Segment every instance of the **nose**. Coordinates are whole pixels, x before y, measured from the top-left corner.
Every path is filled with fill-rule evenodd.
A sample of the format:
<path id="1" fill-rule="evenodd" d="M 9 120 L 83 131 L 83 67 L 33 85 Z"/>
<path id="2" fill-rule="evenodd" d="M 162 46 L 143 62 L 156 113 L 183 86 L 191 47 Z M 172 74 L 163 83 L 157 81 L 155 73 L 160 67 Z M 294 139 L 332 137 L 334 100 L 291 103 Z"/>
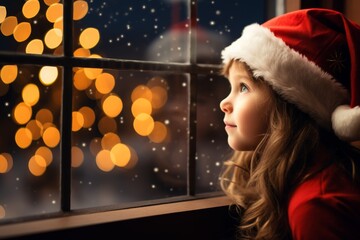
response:
<path id="1" fill-rule="evenodd" d="M 230 101 L 229 100 L 229 96 L 225 98 L 220 102 L 220 108 L 224 113 L 228 113 L 232 111 L 232 105 Z"/>

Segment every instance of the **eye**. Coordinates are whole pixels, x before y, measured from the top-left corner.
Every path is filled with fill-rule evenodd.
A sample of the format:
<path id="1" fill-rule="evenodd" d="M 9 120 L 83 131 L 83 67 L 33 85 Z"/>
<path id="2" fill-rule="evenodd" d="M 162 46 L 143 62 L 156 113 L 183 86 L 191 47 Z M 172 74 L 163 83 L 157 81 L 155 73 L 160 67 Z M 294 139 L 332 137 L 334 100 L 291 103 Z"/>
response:
<path id="1" fill-rule="evenodd" d="M 248 92 L 249 90 L 247 86 L 245 85 L 247 84 L 241 83 L 240 84 L 240 92 Z"/>

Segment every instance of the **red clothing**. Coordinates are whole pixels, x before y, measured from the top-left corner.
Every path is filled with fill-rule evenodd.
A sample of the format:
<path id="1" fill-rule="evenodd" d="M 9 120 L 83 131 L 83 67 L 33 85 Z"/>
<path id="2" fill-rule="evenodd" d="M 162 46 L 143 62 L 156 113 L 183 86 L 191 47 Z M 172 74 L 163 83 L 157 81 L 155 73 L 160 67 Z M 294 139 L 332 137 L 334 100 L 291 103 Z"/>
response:
<path id="1" fill-rule="evenodd" d="M 288 217 L 292 235 L 294 240 L 336 240 L 334 239 L 345 240 L 360 240 L 360 189 L 352 181 L 350 177 L 346 175 L 344 171 L 335 164 L 333 164 L 298 186 L 293 193 L 290 199 L 288 209 Z"/>

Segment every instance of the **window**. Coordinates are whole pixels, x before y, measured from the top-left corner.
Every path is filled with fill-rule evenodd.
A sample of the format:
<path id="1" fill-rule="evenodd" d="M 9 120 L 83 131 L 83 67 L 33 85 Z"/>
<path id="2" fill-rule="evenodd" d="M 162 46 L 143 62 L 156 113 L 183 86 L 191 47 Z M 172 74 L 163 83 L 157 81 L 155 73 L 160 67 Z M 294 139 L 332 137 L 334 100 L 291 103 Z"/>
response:
<path id="1" fill-rule="evenodd" d="M 0 224 L 47 217 L 71 211 L 100 211 L 111 208 L 116 209 L 178 201 L 219 194 L 218 177 L 223 162 L 229 154 L 222 122 L 222 116 L 218 103 L 228 92 L 227 82 L 218 74 L 221 50 L 240 35 L 242 28 L 249 23 L 264 21 L 273 7 L 267 4 L 272 1 L 218 1 L 128 0 L 124 1 L 112 0 L 101 1 L 93 0 L 30 0 L 24 1 L 2 0 L 0 4 L 0 171 Z"/>

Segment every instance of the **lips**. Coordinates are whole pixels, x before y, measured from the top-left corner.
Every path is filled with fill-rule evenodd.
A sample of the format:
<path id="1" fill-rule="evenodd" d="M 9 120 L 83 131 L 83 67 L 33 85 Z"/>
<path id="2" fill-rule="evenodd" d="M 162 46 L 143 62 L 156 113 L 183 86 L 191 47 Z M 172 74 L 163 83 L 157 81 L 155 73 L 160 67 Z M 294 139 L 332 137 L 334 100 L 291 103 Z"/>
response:
<path id="1" fill-rule="evenodd" d="M 236 127 L 236 125 L 226 121 L 224 121 L 225 125 L 225 127 Z"/>

